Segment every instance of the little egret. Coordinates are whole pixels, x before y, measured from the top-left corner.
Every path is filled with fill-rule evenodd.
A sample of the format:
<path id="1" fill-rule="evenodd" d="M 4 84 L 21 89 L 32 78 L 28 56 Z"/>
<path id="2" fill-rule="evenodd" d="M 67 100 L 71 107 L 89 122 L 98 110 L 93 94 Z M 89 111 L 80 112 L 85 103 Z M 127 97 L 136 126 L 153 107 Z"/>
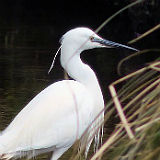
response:
<path id="1" fill-rule="evenodd" d="M 61 50 L 60 60 L 62 66 L 68 74 L 68 75 L 75 80 L 63 80 L 52 84 L 42 91 L 27 104 L 13 120 L 5 130 L 0 133 L 0 158 L 3 159 L 20 158 L 25 156 L 29 159 L 42 153 L 53 151 L 53 154 L 50 160 L 56 160 L 73 145 L 76 140 L 80 139 L 81 145 L 86 147 L 85 156 L 87 154 L 94 136 L 95 138 L 95 144 L 98 145 L 101 130 L 100 128 L 104 118 L 104 101 L 98 80 L 93 70 L 87 65 L 83 63 L 80 57 L 80 53 L 85 50 L 96 48 L 107 47 L 109 48 L 114 47 L 122 47 L 137 51 L 137 50 L 128 46 L 103 39 L 90 29 L 84 27 L 80 27 L 68 31 L 61 39 L 61 46 L 59 50 Z M 54 61 L 53 62 L 50 69 L 52 69 Z"/>

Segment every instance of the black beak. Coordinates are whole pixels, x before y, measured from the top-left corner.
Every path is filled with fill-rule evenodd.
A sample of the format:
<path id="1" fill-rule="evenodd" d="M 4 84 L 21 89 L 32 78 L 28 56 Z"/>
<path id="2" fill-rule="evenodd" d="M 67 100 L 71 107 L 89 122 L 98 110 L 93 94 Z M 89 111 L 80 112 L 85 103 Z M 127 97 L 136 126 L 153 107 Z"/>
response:
<path id="1" fill-rule="evenodd" d="M 107 47 L 111 48 L 115 48 L 119 47 L 129 49 L 135 51 L 140 51 L 136 49 L 125 45 L 114 42 L 108 40 L 96 38 L 94 38 L 93 37 L 92 42 L 96 42 L 101 44 Z"/>

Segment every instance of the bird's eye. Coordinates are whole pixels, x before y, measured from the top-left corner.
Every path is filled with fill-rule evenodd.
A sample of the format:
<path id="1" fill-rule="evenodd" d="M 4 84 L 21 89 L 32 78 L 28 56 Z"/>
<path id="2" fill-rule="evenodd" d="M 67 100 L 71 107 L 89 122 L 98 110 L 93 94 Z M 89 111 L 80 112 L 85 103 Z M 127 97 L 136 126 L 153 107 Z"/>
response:
<path id="1" fill-rule="evenodd" d="M 93 35 L 92 37 L 91 35 L 90 40 L 93 41 L 94 39 Z"/>

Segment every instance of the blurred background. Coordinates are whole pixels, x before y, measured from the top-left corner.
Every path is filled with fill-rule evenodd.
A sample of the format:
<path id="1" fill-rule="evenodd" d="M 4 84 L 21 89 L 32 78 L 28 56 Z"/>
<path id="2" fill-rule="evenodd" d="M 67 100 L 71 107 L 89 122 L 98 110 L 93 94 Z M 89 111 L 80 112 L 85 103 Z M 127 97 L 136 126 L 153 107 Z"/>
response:
<path id="1" fill-rule="evenodd" d="M 94 30 L 108 18 L 120 9 L 135 1 L 133 0 L 122 1 L 120 0 L 90 0 L 72 1 L 56 0 L 52 1 L 32 0 L 6 0 L 4 1 L 0 1 L 0 130 L 4 129 L 18 112 L 37 94 L 51 83 L 63 79 L 63 70 L 60 66 L 58 55 L 53 71 L 48 75 L 47 73 L 52 61 L 53 57 L 59 46 L 59 40 L 65 32 L 75 27 L 85 26 Z M 160 0 L 144 0 L 143 2 L 133 7 L 126 10 L 117 16 L 104 27 L 100 30 L 99 34 L 106 39 L 125 44 L 129 41 L 139 36 L 148 30 L 159 24 L 160 18 Z M 124 63 L 121 69 L 122 74 L 121 76 L 117 74 L 117 66 L 118 62 L 127 56 L 128 56 L 134 53 L 128 50 L 118 48 L 120 49 L 98 49 L 86 51 L 82 55 L 82 59 L 92 67 L 97 74 L 99 80 L 103 91 L 106 103 L 110 97 L 108 90 L 108 85 L 112 82 L 121 77 L 144 66 L 159 57 L 158 53 L 153 51 L 130 59 Z M 143 39 L 131 45 L 131 46 L 141 50 L 146 49 L 156 49 L 160 48 L 160 32 L 158 30 Z"/>

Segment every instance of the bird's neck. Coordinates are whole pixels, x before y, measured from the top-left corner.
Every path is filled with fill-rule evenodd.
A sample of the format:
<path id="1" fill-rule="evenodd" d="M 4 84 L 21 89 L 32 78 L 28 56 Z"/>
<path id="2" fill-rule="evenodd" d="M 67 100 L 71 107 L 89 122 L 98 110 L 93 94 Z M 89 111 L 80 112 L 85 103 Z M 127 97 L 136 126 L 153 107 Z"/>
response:
<path id="1" fill-rule="evenodd" d="M 62 64 L 63 68 L 66 70 L 70 77 L 84 85 L 90 92 L 94 97 L 96 100 L 99 96 L 99 99 L 103 106 L 103 98 L 99 83 L 96 76 L 94 72 L 88 65 L 84 64 L 80 58 L 80 55 L 77 54 L 72 57 L 67 60 L 69 61 L 64 61 L 66 62 Z M 62 63 L 62 58 L 61 61 Z"/>

